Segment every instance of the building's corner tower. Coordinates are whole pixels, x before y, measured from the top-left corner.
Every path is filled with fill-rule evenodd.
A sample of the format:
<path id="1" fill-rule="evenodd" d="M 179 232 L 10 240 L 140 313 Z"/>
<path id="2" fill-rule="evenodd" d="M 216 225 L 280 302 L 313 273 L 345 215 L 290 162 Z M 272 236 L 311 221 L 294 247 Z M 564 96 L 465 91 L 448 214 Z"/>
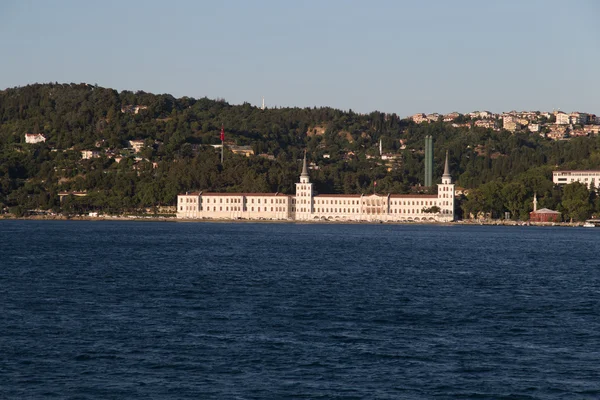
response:
<path id="1" fill-rule="evenodd" d="M 449 166 L 448 151 L 446 151 L 446 156 L 444 170 L 442 177 L 442 183 L 438 185 L 438 206 L 440 209 L 440 219 L 443 221 L 454 221 L 455 190 L 455 186 L 452 182 L 452 178 L 449 171 Z"/>
<path id="2" fill-rule="evenodd" d="M 433 144 L 431 135 L 427 135 L 425 138 L 425 163 L 424 186 L 426 187 L 431 187 L 433 184 Z"/>
<path id="3" fill-rule="evenodd" d="M 306 155 L 306 151 L 305 151 L 302 170 L 299 183 L 296 183 L 296 193 L 294 201 L 295 213 L 295 219 L 300 220 L 307 220 L 311 219 L 313 208 L 313 191 L 312 184 L 310 182 L 307 165 Z"/>

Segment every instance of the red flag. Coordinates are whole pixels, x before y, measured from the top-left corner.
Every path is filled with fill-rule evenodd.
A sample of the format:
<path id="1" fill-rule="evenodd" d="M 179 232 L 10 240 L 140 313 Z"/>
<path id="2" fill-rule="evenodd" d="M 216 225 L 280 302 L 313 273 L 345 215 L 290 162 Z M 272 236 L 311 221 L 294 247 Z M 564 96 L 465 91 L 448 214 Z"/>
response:
<path id="1" fill-rule="evenodd" d="M 220 134 L 220 139 L 223 143 L 225 137 L 224 134 L 224 126 L 222 126 Z"/>

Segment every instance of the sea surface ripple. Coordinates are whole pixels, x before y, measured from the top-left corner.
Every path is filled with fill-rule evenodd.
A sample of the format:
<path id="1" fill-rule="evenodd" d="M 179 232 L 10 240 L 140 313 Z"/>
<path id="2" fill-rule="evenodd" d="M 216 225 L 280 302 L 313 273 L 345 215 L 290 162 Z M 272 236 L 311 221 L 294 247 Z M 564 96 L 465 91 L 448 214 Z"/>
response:
<path id="1" fill-rule="evenodd" d="M 579 228 L 377 225 L 90 222 L 66 221 L 0 221 L 0 398 L 14 398 L 289 399 L 600 399 L 600 230 Z"/>

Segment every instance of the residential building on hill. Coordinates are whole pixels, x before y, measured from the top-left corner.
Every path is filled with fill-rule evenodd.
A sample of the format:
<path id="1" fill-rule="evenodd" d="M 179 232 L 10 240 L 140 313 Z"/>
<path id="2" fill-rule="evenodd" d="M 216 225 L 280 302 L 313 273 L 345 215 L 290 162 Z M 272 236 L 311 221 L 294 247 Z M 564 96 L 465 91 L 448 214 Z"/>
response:
<path id="1" fill-rule="evenodd" d="M 445 114 L 443 117 L 443 121 L 445 122 L 449 122 L 453 121 L 463 115 L 457 112 L 453 112 L 451 113 Z"/>
<path id="2" fill-rule="evenodd" d="M 579 182 L 585 184 L 590 189 L 594 189 L 599 187 L 600 181 L 600 170 L 558 170 L 553 172 L 553 183 L 560 185 L 569 184 L 575 182 Z"/>
<path id="3" fill-rule="evenodd" d="M 423 113 L 420 113 L 416 114 L 411 117 L 410 118 L 416 123 L 420 123 L 425 122 L 427 121 L 427 117 Z"/>
<path id="4" fill-rule="evenodd" d="M 37 134 L 25 133 L 25 142 L 29 144 L 34 144 L 44 142 L 46 141 L 46 137 L 42 134 Z"/>
<path id="5" fill-rule="evenodd" d="M 81 153 L 81 158 L 84 159 L 88 159 L 97 158 L 100 156 L 100 152 L 95 150 L 82 150 Z"/>
<path id="6" fill-rule="evenodd" d="M 574 112 L 569 115 L 571 124 L 578 125 L 584 125 L 588 123 L 588 113 Z"/>
<path id="7" fill-rule="evenodd" d="M 448 154 L 446 154 L 444 173 L 436 195 L 393 194 L 315 194 L 309 177 L 306 156 L 303 161 L 303 166 L 299 181 L 296 185 L 295 195 L 288 195 L 280 193 L 240 193 L 188 192 L 177 195 L 177 218 L 194 219 L 234 219 L 312 221 L 325 220 L 348 221 L 396 221 L 401 222 L 424 221 L 451 222 L 455 217 L 455 188 L 449 171 Z"/>
<path id="8" fill-rule="evenodd" d="M 148 106 L 142 105 L 125 105 L 121 107 L 121 112 L 124 113 L 137 114 L 141 111 L 149 109 L 148 108 Z"/>
<path id="9" fill-rule="evenodd" d="M 521 128 L 521 126 L 516 117 L 509 115 L 504 115 L 503 118 L 503 128 L 506 130 L 513 132 Z"/>
<path id="10" fill-rule="evenodd" d="M 238 154 L 243 155 L 247 157 L 249 157 L 255 154 L 254 151 L 251 146 L 240 146 L 232 145 L 231 144 L 230 149 L 234 154 Z"/>
<path id="11" fill-rule="evenodd" d="M 556 124 L 559 125 L 566 125 L 570 124 L 570 116 L 567 114 L 563 112 L 558 112 L 556 115 Z"/>
<path id="12" fill-rule="evenodd" d="M 145 145 L 145 144 L 144 140 L 129 140 L 129 144 L 132 149 L 137 153 L 140 152 Z"/>
<path id="13" fill-rule="evenodd" d="M 487 128 L 491 129 L 495 129 L 497 128 L 497 124 L 495 120 L 491 119 L 484 119 L 480 120 L 476 120 L 474 123 L 474 126 L 477 127 Z"/>

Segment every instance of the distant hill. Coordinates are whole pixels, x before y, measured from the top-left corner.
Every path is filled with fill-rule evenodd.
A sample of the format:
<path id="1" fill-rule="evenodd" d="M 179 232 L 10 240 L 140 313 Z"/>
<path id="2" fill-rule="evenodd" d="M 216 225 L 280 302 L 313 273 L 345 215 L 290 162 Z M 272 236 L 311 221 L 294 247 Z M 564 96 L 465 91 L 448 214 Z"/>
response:
<path id="1" fill-rule="evenodd" d="M 421 124 L 390 114 L 375 112 L 363 114 L 329 108 L 276 108 L 262 110 L 249 104 L 231 105 L 222 100 L 198 99 L 110 89 L 87 84 L 54 84 L 29 85 L 0 91 L 0 207 L 10 208 L 17 213 L 32 209 L 51 209 L 74 212 L 100 209 L 115 212 L 174 204 L 177 192 L 189 190 L 292 192 L 299 172 L 299 162 L 305 149 L 312 164 L 311 178 L 320 192 L 357 193 L 372 191 L 372 182 L 376 180 L 379 192 L 401 192 L 429 190 L 418 186 L 423 180 L 423 142 L 426 135 L 434 136 L 436 178 L 441 175 L 443 154 L 449 149 L 453 176 L 459 186 L 475 189 L 490 182 L 508 183 L 530 175 L 546 185 L 555 166 L 570 168 L 600 168 L 600 145 L 597 138 L 582 137 L 566 142 L 554 142 L 533 134 L 464 126 L 456 128 L 443 121 Z M 225 128 L 226 145 L 252 146 L 254 156 L 247 157 L 226 152 L 224 165 L 220 164 L 218 152 L 209 145 L 218 145 L 221 126 Z M 26 143 L 25 133 L 43 135 L 46 141 L 35 144 Z M 383 160 L 378 156 L 380 139 L 385 153 L 396 154 L 393 158 Z M 60 204 L 58 193 L 85 192 L 87 196 L 64 196 Z M 527 196 L 532 195 L 534 187 L 527 187 Z"/>

